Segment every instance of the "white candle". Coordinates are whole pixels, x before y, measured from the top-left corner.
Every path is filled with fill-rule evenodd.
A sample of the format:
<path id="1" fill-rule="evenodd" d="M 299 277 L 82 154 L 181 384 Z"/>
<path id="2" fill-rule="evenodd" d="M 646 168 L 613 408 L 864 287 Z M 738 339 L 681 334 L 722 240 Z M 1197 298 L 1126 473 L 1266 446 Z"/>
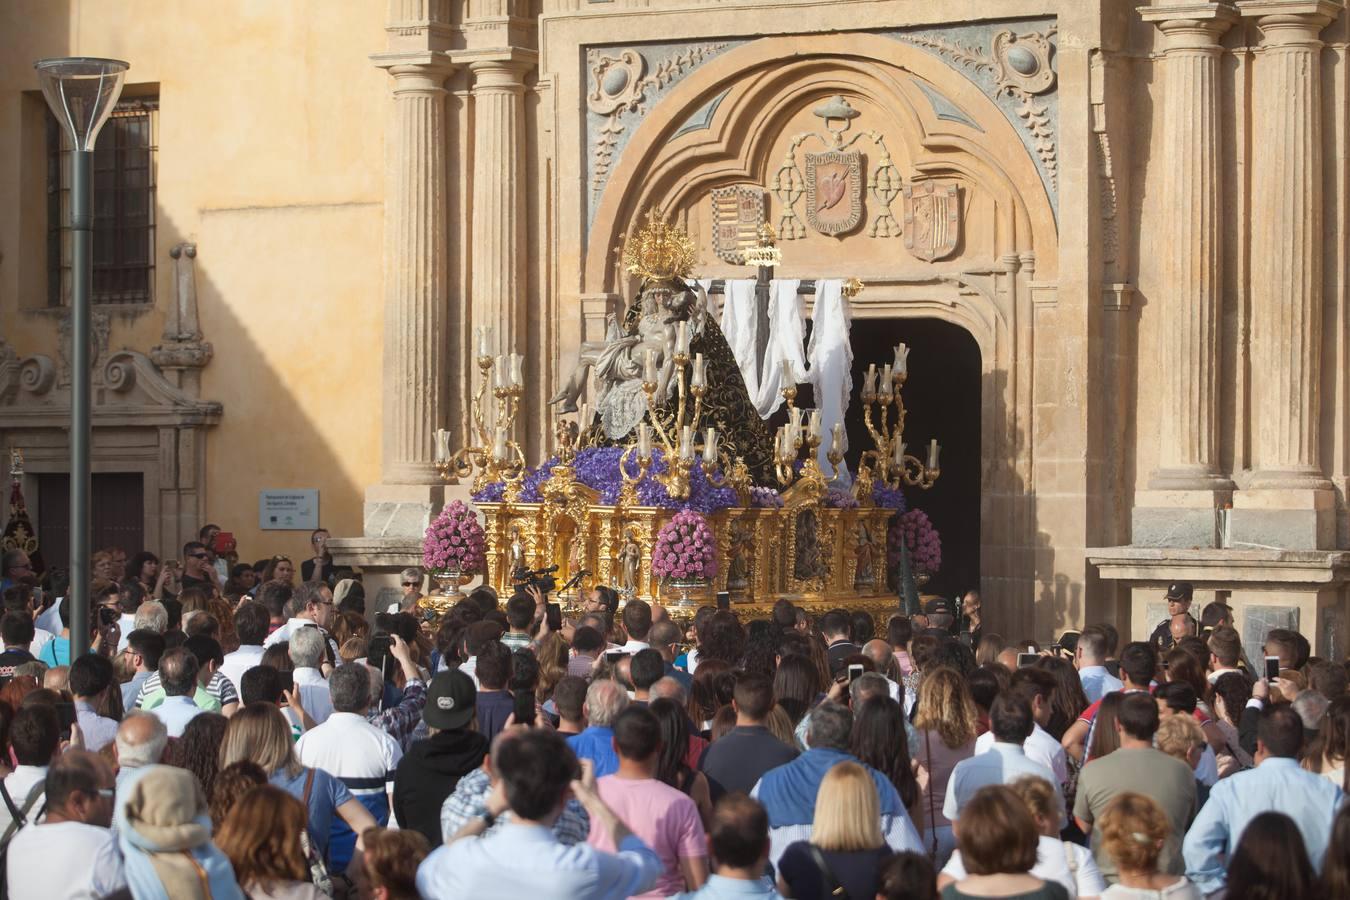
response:
<path id="1" fill-rule="evenodd" d="M 450 437 L 448 430 L 442 428 L 438 428 L 435 433 L 435 463 L 444 463 L 449 459 L 450 453 L 449 445 Z"/>
<path id="2" fill-rule="evenodd" d="M 894 452 L 893 463 L 897 466 L 902 466 L 906 450 L 907 444 L 903 442 L 897 442 L 894 446 Z"/>
<path id="3" fill-rule="evenodd" d="M 503 355 L 496 356 L 494 367 L 495 383 L 494 387 L 506 387 L 509 373 L 508 362 L 507 356 Z"/>
<path id="4" fill-rule="evenodd" d="M 793 407 L 790 412 L 790 418 L 789 420 L 793 430 L 799 429 L 801 423 L 803 410 L 801 407 Z"/>
<path id="5" fill-rule="evenodd" d="M 580 407 L 580 411 L 578 415 L 578 426 L 583 434 L 590 426 L 592 420 L 590 408 L 588 403 L 582 403 Z"/>
<path id="6" fill-rule="evenodd" d="M 703 458 L 705 467 L 711 467 L 716 463 L 717 457 L 717 432 L 715 427 L 708 427 L 705 431 L 705 441 L 703 451 Z"/>
<path id="7" fill-rule="evenodd" d="M 650 459 L 652 450 L 651 443 L 651 437 L 648 425 L 644 422 L 638 424 L 638 454 L 641 459 L 646 460 Z"/>
<path id="8" fill-rule="evenodd" d="M 479 329 L 478 350 L 478 357 L 488 357 L 492 356 L 492 329 L 488 326 L 483 326 Z"/>
<path id="9" fill-rule="evenodd" d="M 652 349 L 647 349 L 644 359 L 644 381 L 650 383 L 655 383 L 657 379 L 656 350 Z"/>
<path id="10" fill-rule="evenodd" d="M 783 387 L 794 386 L 796 385 L 792 362 L 785 357 L 781 362 L 781 367 Z"/>
<path id="11" fill-rule="evenodd" d="M 704 354 L 698 353 L 695 357 L 691 382 L 691 387 L 705 387 L 705 363 Z"/>
<path id="12" fill-rule="evenodd" d="M 809 419 L 809 433 L 812 438 L 819 438 L 821 435 L 821 413 L 819 409 L 812 409 Z"/>
<path id="13" fill-rule="evenodd" d="M 864 383 L 863 393 L 868 394 L 875 394 L 877 370 L 875 364 L 869 364 Z"/>
<path id="14" fill-rule="evenodd" d="M 511 386 L 517 388 L 523 387 L 523 355 L 513 353 L 511 356 Z"/>
<path id="15" fill-rule="evenodd" d="M 900 342 L 895 349 L 895 356 L 894 361 L 893 374 L 902 375 L 907 375 L 907 358 L 909 354 L 909 349 L 906 344 Z"/>
<path id="16" fill-rule="evenodd" d="M 880 376 L 880 382 L 877 393 L 883 402 L 889 402 L 893 395 L 892 374 L 890 365 L 886 364 L 882 368 Z"/>
<path id="17" fill-rule="evenodd" d="M 777 447 L 779 459 L 785 462 L 791 459 L 792 455 L 789 444 L 788 431 L 788 426 L 784 425 L 779 428 L 777 435 Z"/>
<path id="18" fill-rule="evenodd" d="M 507 433 L 505 428 L 499 427 L 495 429 L 493 452 L 493 458 L 499 462 L 504 462 L 507 458 Z"/>
<path id="19" fill-rule="evenodd" d="M 936 439 L 932 439 L 929 446 L 929 450 L 927 468 L 932 469 L 938 468 L 939 446 Z"/>
<path id="20" fill-rule="evenodd" d="M 831 452 L 841 455 L 844 451 L 844 432 L 842 423 L 835 423 L 832 430 Z"/>
<path id="21" fill-rule="evenodd" d="M 677 334 L 676 353 L 684 355 L 687 355 L 689 351 L 689 341 L 688 320 L 683 320 L 678 323 Z"/>
<path id="22" fill-rule="evenodd" d="M 679 448 L 679 454 L 682 459 L 689 460 L 693 458 L 693 432 L 692 425 L 682 425 Z"/>

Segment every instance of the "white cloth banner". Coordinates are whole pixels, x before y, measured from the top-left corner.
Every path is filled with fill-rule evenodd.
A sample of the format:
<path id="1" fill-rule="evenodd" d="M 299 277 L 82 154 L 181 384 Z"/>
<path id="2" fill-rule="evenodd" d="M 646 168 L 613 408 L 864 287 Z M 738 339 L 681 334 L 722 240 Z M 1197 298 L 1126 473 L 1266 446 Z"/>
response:
<path id="1" fill-rule="evenodd" d="M 821 413 L 823 437 L 818 453 L 819 464 L 828 478 L 832 472 L 827 458 L 834 426 L 843 423 L 850 401 L 853 356 L 850 342 L 851 310 L 849 302 L 842 289 L 843 279 L 822 279 L 817 281 L 813 315 L 813 328 L 807 349 L 807 355 L 810 367 L 809 379 L 813 387 L 816 404 Z M 848 474 L 841 465 L 840 480 L 848 484 Z M 848 450 L 847 437 L 845 432 L 843 450 Z"/>
<path id="2" fill-rule="evenodd" d="M 720 326 L 740 369 L 750 397 L 754 398 L 758 388 L 759 380 L 755 365 L 755 351 L 757 335 L 757 321 L 755 295 L 755 279 L 726 280 Z"/>
<path id="3" fill-rule="evenodd" d="M 791 362 L 794 383 L 806 382 L 808 376 L 803 351 L 804 327 L 804 303 L 798 293 L 799 279 L 776 279 L 771 282 L 768 315 L 770 332 L 757 389 L 750 394 L 758 413 L 766 420 L 784 403 L 781 393 L 783 385 L 783 360 Z M 751 361 L 755 357 L 752 344 Z"/>

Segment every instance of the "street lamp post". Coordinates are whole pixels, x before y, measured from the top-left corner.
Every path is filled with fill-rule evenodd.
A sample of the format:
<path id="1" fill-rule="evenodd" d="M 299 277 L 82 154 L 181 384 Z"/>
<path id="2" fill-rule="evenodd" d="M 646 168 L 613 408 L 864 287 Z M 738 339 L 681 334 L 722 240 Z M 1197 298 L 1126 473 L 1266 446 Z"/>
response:
<path id="1" fill-rule="evenodd" d="M 71 204 L 72 256 L 72 371 L 70 445 L 70 560 L 69 607 L 70 651 L 72 660 L 88 651 L 90 640 L 90 530 L 91 360 L 90 314 L 92 270 L 92 158 L 96 139 L 119 97 L 128 62 L 97 58 L 52 58 L 35 63 L 45 99 L 70 140 L 72 148 Z"/>

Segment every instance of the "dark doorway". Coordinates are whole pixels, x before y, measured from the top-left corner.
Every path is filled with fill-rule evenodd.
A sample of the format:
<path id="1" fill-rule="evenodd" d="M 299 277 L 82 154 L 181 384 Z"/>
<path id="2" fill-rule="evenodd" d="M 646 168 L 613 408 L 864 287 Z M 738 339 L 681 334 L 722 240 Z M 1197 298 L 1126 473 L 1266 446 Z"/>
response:
<path id="1" fill-rule="evenodd" d="M 859 391 L 868 366 L 892 362 L 894 345 L 903 342 L 911 348 L 908 363 L 909 377 L 902 392 L 907 412 L 905 435 L 911 454 L 925 461 L 929 439 L 936 438 L 941 445 L 940 478 L 930 490 L 907 486 L 905 493 L 909 508 L 923 508 L 941 535 L 942 567 L 924 590 L 949 597 L 979 585 L 980 563 L 981 413 L 981 359 L 978 344 L 965 329 L 936 318 L 855 319 L 851 330 L 854 387 L 847 416 L 850 470 L 856 471 L 859 455 L 875 445 L 865 428 Z"/>
<path id="2" fill-rule="evenodd" d="M 143 476 L 139 473 L 94 473 L 91 480 L 91 552 L 116 547 L 125 551 L 129 557 L 144 549 Z M 70 482 L 68 474 L 40 474 L 38 478 L 37 530 L 43 559 L 48 568 L 69 569 L 69 551 Z"/>

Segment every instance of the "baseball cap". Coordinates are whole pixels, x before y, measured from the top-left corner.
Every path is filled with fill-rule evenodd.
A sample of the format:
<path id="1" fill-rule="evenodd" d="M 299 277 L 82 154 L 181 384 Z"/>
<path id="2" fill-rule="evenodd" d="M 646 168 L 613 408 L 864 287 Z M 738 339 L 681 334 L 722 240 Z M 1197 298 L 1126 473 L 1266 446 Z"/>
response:
<path id="1" fill-rule="evenodd" d="M 1165 599 L 1169 601 L 1191 601 L 1193 597 L 1193 585 L 1188 582 L 1174 582 L 1169 585 Z"/>
<path id="2" fill-rule="evenodd" d="M 428 726 L 442 730 L 451 730 L 465 727 L 473 718 L 476 706 L 476 689 L 470 677 L 456 670 L 452 670 L 435 675 L 429 686 L 422 718 Z"/>
<path id="3" fill-rule="evenodd" d="M 930 615 L 940 614 L 955 615 L 955 610 L 951 601 L 945 598 L 938 597 L 930 600 L 925 604 L 924 609 L 925 614 Z"/>

